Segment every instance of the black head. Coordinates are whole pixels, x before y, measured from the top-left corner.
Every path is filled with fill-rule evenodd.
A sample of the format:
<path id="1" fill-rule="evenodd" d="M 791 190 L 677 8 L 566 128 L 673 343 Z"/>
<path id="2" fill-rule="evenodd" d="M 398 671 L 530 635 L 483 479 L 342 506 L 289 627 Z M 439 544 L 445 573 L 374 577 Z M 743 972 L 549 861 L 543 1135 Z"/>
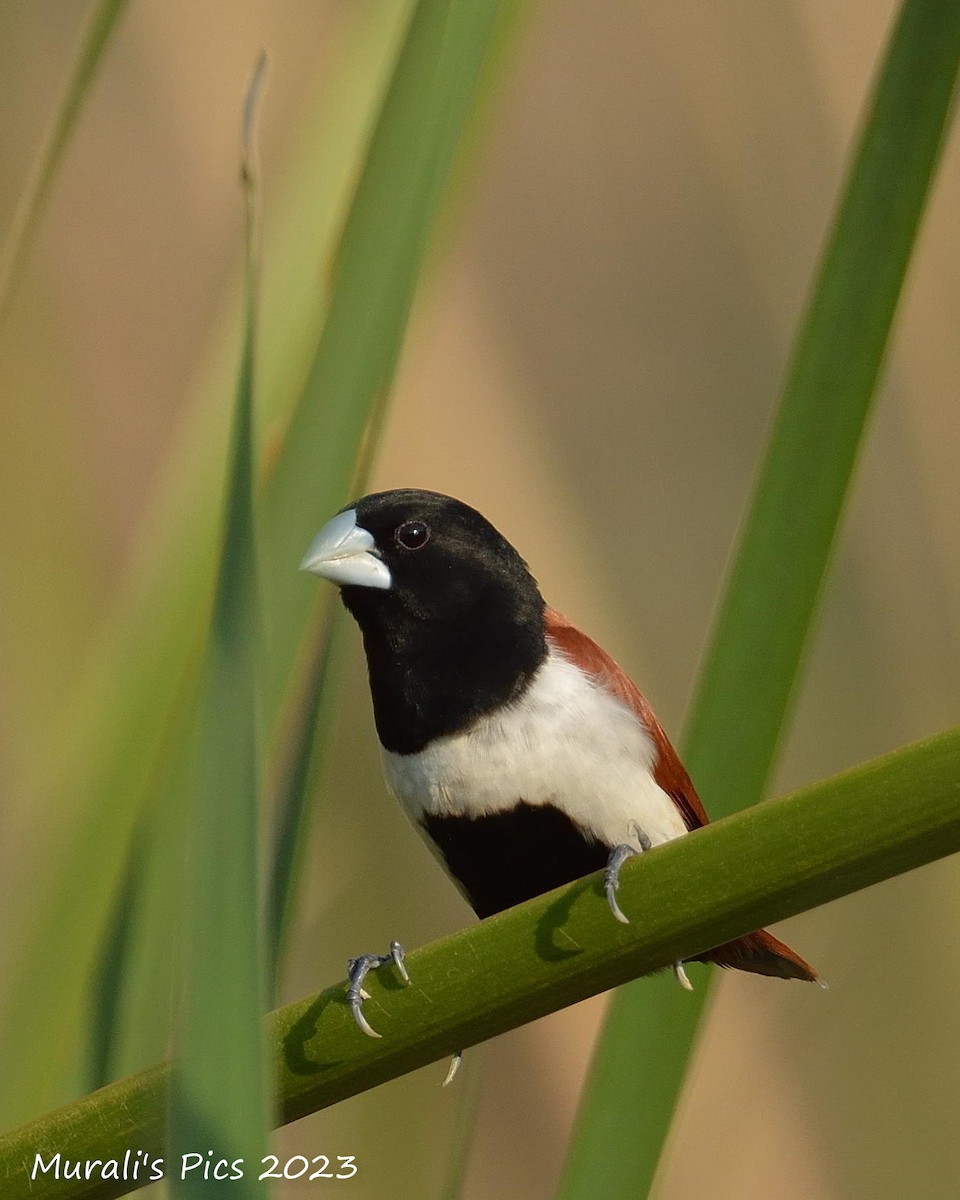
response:
<path id="1" fill-rule="evenodd" d="M 545 655 L 543 599 L 524 561 L 510 543 L 476 510 L 451 497 L 428 491 L 405 489 L 367 495 L 337 515 L 317 536 L 302 566 L 339 584 L 344 603 L 363 632 L 378 728 L 384 747 L 406 753 L 420 748 L 434 736 L 464 728 L 481 714 L 518 696 Z"/>

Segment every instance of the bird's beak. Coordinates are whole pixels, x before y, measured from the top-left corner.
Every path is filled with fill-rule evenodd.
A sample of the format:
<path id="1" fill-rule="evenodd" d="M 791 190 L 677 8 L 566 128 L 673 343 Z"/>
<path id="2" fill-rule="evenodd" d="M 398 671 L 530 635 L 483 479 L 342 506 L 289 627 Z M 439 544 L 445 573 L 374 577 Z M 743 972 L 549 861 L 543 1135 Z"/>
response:
<path id="1" fill-rule="evenodd" d="M 300 569 L 311 572 L 342 586 L 347 585 L 389 589 L 392 583 L 390 570 L 376 553 L 374 536 L 357 524 L 355 510 L 351 509 L 336 515 L 322 528 L 312 542 L 300 565 Z"/>

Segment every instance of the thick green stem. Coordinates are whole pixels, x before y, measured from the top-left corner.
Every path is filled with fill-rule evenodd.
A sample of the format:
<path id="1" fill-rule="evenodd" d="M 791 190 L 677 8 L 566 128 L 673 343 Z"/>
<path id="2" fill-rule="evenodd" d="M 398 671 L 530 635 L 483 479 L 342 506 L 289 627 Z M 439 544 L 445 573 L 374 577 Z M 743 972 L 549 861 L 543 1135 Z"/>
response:
<path id="1" fill-rule="evenodd" d="M 414 985 L 404 989 L 388 966 L 369 979 L 367 1015 L 383 1039 L 374 1041 L 359 1033 L 345 1004 L 343 983 L 274 1012 L 268 1019 L 278 1085 L 278 1121 L 288 1122 L 581 999 L 703 951 L 767 923 L 790 916 L 960 850 L 960 728 L 912 746 L 784 798 L 762 804 L 632 860 L 623 870 L 620 900 L 633 922 L 628 928 L 612 920 L 596 874 L 412 953 L 407 960 Z M 46 1164 L 59 1152 L 62 1161 L 121 1160 L 128 1149 L 161 1154 L 167 1069 L 160 1065 L 105 1088 L 25 1126 L 0 1141 L 0 1191 L 6 1200 L 118 1196 L 150 1180 L 56 1180 L 51 1170 L 30 1181 L 38 1154 Z M 678 988 L 675 1003 L 679 1011 L 691 999 Z M 830 963 L 816 965 L 829 977 Z"/>

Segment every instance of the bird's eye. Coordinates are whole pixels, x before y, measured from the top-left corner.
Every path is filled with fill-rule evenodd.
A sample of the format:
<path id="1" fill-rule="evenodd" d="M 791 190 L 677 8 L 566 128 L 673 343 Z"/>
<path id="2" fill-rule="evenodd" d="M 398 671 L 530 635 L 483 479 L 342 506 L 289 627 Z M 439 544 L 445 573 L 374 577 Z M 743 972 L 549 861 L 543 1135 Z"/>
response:
<path id="1" fill-rule="evenodd" d="M 402 547 L 408 550 L 418 550 L 426 544 L 430 537 L 430 529 L 426 524 L 420 521 L 410 521 L 402 524 L 395 530 L 395 540 Z"/>

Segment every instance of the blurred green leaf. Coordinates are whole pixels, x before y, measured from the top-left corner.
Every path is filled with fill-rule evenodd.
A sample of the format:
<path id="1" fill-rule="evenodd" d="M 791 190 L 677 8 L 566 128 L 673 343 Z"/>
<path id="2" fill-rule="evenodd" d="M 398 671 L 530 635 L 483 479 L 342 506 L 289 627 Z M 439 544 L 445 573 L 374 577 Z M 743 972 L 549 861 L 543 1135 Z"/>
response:
<path id="1" fill-rule="evenodd" d="M 110 920 L 104 934 L 101 956 L 95 970 L 92 992 L 93 1019 L 84 1057 L 84 1082 L 86 1090 L 95 1090 L 125 1072 L 115 1070 L 117 1032 L 122 1022 L 125 975 L 130 962 L 138 909 L 142 900 L 141 882 L 144 875 L 144 840 L 142 836 L 135 836 Z"/>
<path id="2" fill-rule="evenodd" d="M 161 1058 L 169 1048 L 180 911 L 184 886 L 184 847 L 189 766 L 184 748 L 193 745 L 197 683 L 191 678 L 174 707 L 144 808 L 144 814 L 132 837 L 126 870 L 115 900 L 100 958 L 94 972 L 82 1080 L 83 1090 L 92 1090 Z"/>
<path id="3" fill-rule="evenodd" d="M 284 686 L 316 592 L 309 581 L 292 571 L 318 527 L 346 500 L 360 473 L 358 451 L 365 461 L 371 450 L 400 348 L 427 242 L 462 131 L 470 112 L 498 17 L 498 0 L 421 0 L 416 8 L 377 123 L 337 253 L 331 302 L 316 355 L 265 495 L 265 581 L 268 592 L 273 671 L 268 703 L 272 711 Z"/>
<path id="4" fill-rule="evenodd" d="M 499 0 L 421 0 L 415 11 L 386 94 L 338 250 L 330 308 L 304 390 L 265 493 L 266 569 L 273 675 L 266 706 L 271 713 L 279 706 L 299 644 L 311 636 L 310 615 L 317 602 L 315 586 L 293 571 L 314 533 L 360 484 L 375 443 L 429 237 L 463 131 L 470 116 L 501 14 Z M 281 945 L 284 914 L 288 912 L 312 772 L 309 762 L 322 709 L 316 690 L 327 673 L 309 646 L 315 679 L 304 691 L 284 773 L 282 840 L 271 885 L 275 941 Z"/>
<path id="5" fill-rule="evenodd" d="M 599 873 L 541 896 L 408 955 L 412 986 L 403 988 L 389 965 L 368 977 L 367 1014 L 384 1036 L 374 1041 L 358 1032 L 345 1000 L 344 982 L 278 1010 L 268 1020 L 277 1076 L 278 1120 L 290 1121 L 634 977 L 704 951 L 765 924 L 795 914 L 960 850 L 960 732 L 960 728 L 908 747 L 780 799 L 761 804 L 661 846 L 624 866 L 620 901 L 636 917 L 630 927 L 611 920 Z M 27 1177 L 37 1154 L 84 1160 L 118 1158 L 131 1145 L 156 1153 L 161 1145 L 167 1070 L 162 1064 L 103 1089 L 0 1138 L 0 1182 L 5 1200 L 47 1200 L 54 1197 L 119 1195 L 127 1186 Z M 650 1037 L 632 1063 L 642 1075 Z M 693 1005 L 695 998 L 676 989 L 681 1002 Z"/>
<path id="6" fill-rule="evenodd" d="M 267 58 L 260 54 L 245 102 L 242 176 L 246 214 L 245 319 L 227 497 L 223 548 L 200 694 L 196 764 L 188 809 L 181 993 L 175 1026 L 175 1054 L 171 1079 L 170 1134 L 171 1162 L 212 1151 L 215 1160 L 259 1162 L 266 1150 L 269 1113 L 262 1032 L 265 997 L 259 869 L 258 670 L 262 647 L 254 510 L 253 433 L 258 304 L 258 194 L 254 168 L 253 123 Z M 198 1171 L 170 1175 L 173 1196 L 206 1196 L 210 1185 Z M 254 1173 L 218 1184 L 218 1188 L 243 1197 L 266 1196 L 269 1187 Z"/>
<path id="7" fill-rule="evenodd" d="M 495 0 L 453 4 L 446 0 L 421 0 L 415 11 L 388 90 L 339 247 L 331 305 L 303 395 L 265 495 L 267 522 L 274 553 L 267 577 L 273 588 L 272 631 L 277 672 L 274 683 L 277 701 L 288 675 L 289 665 L 316 601 L 314 589 L 290 573 L 317 528 L 344 502 L 351 487 L 360 487 L 375 443 L 429 237 L 462 135 L 481 87 L 484 62 L 493 49 L 504 7 Z M 316 764 L 311 765 L 332 701 L 320 695 L 328 676 L 326 652 L 316 645 L 309 655 L 311 664 L 283 769 L 280 839 L 271 884 L 273 938 L 280 952 Z"/>
<path id="8" fill-rule="evenodd" d="M 39 789 L 53 809 L 69 813 L 62 852 L 51 847 L 51 888 L 39 898 L 15 977 L 5 990 L 0 1036 L 0 1059 L 24 1084 L 0 1099 L 10 1121 L 61 1096 L 80 1021 L 82 1000 L 144 798 L 153 786 L 173 707 L 189 688 L 192 659 L 202 635 L 214 551 L 221 412 L 209 404 L 200 411 L 155 530 L 145 530 L 131 596 L 113 619 L 80 696 L 71 697 L 67 727 L 60 736 L 60 752 Z M 265 714 L 271 728 L 315 594 L 308 580 L 297 578 L 296 566 L 313 528 L 341 503 L 356 471 L 359 451 L 372 448 L 372 417 L 384 397 L 439 195 L 484 60 L 483 42 L 498 6 L 490 0 L 453 5 L 430 0 L 419 7 L 404 43 L 402 63 L 386 96 L 337 257 L 329 314 L 301 408 L 273 464 L 278 483 L 267 487 L 268 629 L 273 668 Z M 357 77 L 348 82 L 358 110 L 346 115 L 348 134 L 331 129 L 330 193 L 312 197 L 316 225 L 329 234 L 337 228 L 334 202 L 351 170 L 350 150 L 363 140 L 370 96 L 359 97 L 358 77 L 378 95 L 383 58 L 393 44 L 398 6 L 383 7 L 383 29 L 357 25 L 357 43 L 374 61 L 356 54 Z M 300 264 L 315 236 L 292 227 L 283 254 L 297 257 L 300 287 L 294 293 L 305 310 L 319 316 L 315 282 Z M 38 1043 L 19 1034 L 27 1019 L 47 1024 L 56 1033 Z M 273 353 L 273 377 L 289 379 L 290 353 Z M 213 367 L 207 393 L 221 391 L 222 375 Z M 303 328 L 303 310 L 298 308 L 284 327 Z M 300 195 L 291 207 L 302 219 L 309 207 Z M 286 279 L 276 279 L 277 294 L 287 299 Z M 275 414 L 284 408 L 275 399 L 267 404 Z"/>
<path id="9" fill-rule="evenodd" d="M 169 724 L 143 803 L 145 833 L 132 851 L 141 855 L 145 875 L 138 890 L 136 914 L 125 912 L 132 933 L 120 962 L 106 954 L 99 973 L 108 972 L 123 995 L 114 995 L 106 978 L 99 978 L 91 1022 L 97 1046 L 109 1045 L 109 1058 L 99 1065 L 109 1072 L 95 1084 L 132 1072 L 161 1056 L 169 1040 L 169 1000 L 173 984 L 176 900 L 183 890 L 180 865 L 184 796 L 184 748 L 188 733 L 178 715 L 192 710 L 196 702 L 196 673 L 190 669 L 171 705 Z M 299 344 L 308 332 L 316 338 L 316 279 L 303 269 L 304 239 L 298 236 L 295 249 L 274 245 L 267 275 L 282 280 L 282 297 L 269 308 L 275 319 L 268 346 L 273 354 L 261 354 L 258 375 L 272 378 L 273 402 L 275 409 L 293 364 L 303 357 Z M 349 43 L 342 49 L 341 75 L 328 103 L 340 119 L 334 130 L 324 124 L 322 147 L 347 141 L 368 101 L 367 93 L 381 90 L 370 78 L 372 65 L 395 38 L 396 12 L 403 16 L 404 5 L 369 5 L 358 18 L 365 31 L 361 56 Z M 284 223 L 323 227 L 330 223 L 324 211 L 331 203 L 330 167 L 323 154 L 311 153 L 309 161 L 298 168 L 302 178 L 285 190 L 278 204 L 288 210 Z M 302 811 L 287 805 L 287 793 L 298 777 L 288 754 L 280 752 L 281 787 L 277 859 L 285 869 L 272 877 L 289 885 L 296 858 Z M 198 547 L 192 557 L 184 542 L 195 521 L 173 523 L 180 528 L 175 579 L 180 583 L 193 572 L 198 578 L 204 571 L 204 554 Z M 277 951 L 273 910 L 279 898 L 268 889 L 269 959 L 274 962 Z M 317 714 L 305 736 L 320 741 L 325 724 Z M 108 1036 L 104 1032 L 107 1005 L 120 1019 Z M 326 658 L 324 638 L 315 647 L 322 659 Z M 178 634 L 189 633 L 189 622 L 179 621 Z M 309 785 L 306 781 L 299 802 L 304 806 Z M 313 695 L 304 703 L 320 702 L 320 691 Z M 302 714 L 302 704 L 290 718 L 294 723 Z M 275 961 L 267 977 L 275 978 Z"/>
<path id="10" fill-rule="evenodd" d="M 847 186 L 794 353 L 772 438 L 740 543 L 692 709 L 685 758 L 708 810 L 719 816 L 760 800 L 766 786 L 787 716 L 908 263 L 946 129 L 960 54 L 960 7 L 948 0 L 906 0 L 891 38 Z M 654 1177 L 708 989 L 701 988 L 692 1002 L 662 986 L 653 991 L 632 987 L 614 997 L 585 1092 L 559 1195 L 564 1200 L 593 1196 L 601 1177 L 609 1198 L 646 1196 Z M 643 1046 L 643 1071 L 625 1071 Z"/>
<path id="11" fill-rule="evenodd" d="M 289 730 L 282 730 L 280 736 L 285 747 L 278 754 L 280 765 L 275 797 L 277 817 L 272 860 L 270 864 L 267 893 L 267 925 L 269 941 L 270 977 L 276 987 L 291 922 L 295 892 L 310 816 L 310 801 L 315 794 L 322 753 L 339 700 L 335 687 L 335 610 L 327 604 L 313 636 L 309 638 L 311 655 L 298 702 L 291 706 Z"/>
<path id="12" fill-rule="evenodd" d="M 99 0 L 89 19 L 83 44 L 56 119 L 39 153 L 16 208 L 0 257 L 0 323 L 14 295 L 45 209 L 53 181 L 95 78 L 105 50 L 127 4 L 127 0 Z"/>
<path id="13" fill-rule="evenodd" d="M 459 1200 L 465 1185 L 480 1107 L 483 1064 L 480 1051 L 472 1051 L 468 1079 L 457 1081 L 458 1089 L 456 1122 L 447 1162 L 447 1172 L 439 1196 L 441 1200 Z M 453 1062 L 448 1070 L 453 1070 Z"/>

